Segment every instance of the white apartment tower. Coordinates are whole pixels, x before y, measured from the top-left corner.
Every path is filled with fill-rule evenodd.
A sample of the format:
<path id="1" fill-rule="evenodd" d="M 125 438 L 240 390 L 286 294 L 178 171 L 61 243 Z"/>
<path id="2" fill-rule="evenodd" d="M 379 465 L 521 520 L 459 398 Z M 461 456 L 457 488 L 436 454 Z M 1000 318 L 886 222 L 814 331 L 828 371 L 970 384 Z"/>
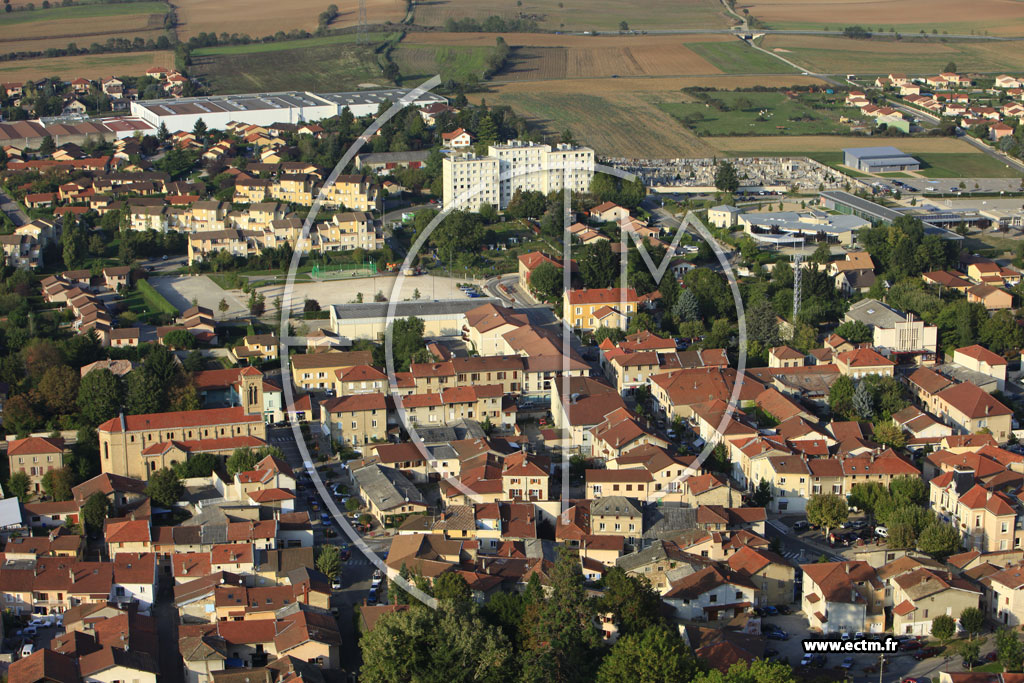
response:
<path id="1" fill-rule="evenodd" d="M 445 205 L 455 202 L 468 210 L 478 210 L 481 204 L 488 203 L 501 209 L 505 209 L 518 189 L 541 192 L 545 194 L 566 188 L 576 192 L 587 192 L 594 174 L 595 158 L 593 149 L 564 144 L 550 145 L 514 140 L 502 145 L 490 145 L 486 158 L 470 153 L 455 154 L 445 158 L 443 164 L 443 184 Z M 476 188 L 480 189 L 474 196 L 462 196 Z"/>

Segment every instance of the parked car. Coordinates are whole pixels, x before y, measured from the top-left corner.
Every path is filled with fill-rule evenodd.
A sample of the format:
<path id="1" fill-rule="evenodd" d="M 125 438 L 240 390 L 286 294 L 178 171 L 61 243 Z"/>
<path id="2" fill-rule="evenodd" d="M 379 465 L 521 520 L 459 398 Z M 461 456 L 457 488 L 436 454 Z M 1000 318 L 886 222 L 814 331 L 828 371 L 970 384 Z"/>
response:
<path id="1" fill-rule="evenodd" d="M 915 640 L 908 640 L 900 643 L 899 648 L 902 651 L 909 651 L 918 650 L 922 648 L 922 642 Z"/>
<path id="2" fill-rule="evenodd" d="M 801 660 L 800 665 L 804 667 L 810 666 L 815 656 L 809 653 L 804 655 Z"/>
<path id="3" fill-rule="evenodd" d="M 27 643 L 22 646 L 20 654 L 22 658 L 27 657 L 33 653 L 34 649 L 34 645 L 31 643 Z"/>
<path id="4" fill-rule="evenodd" d="M 920 661 L 924 659 L 936 656 L 943 652 L 943 648 L 936 646 L 930 646 L 932 647 L 927 647 L 920 650 L 914 654 L 914 658 Z"/>
<path id="5" fill-rule="evenodd" d="M 876 526 L 874 530 L 875 534 L 876 535 L 883 538 L 887 538 L 888 533 L 887 532 L 887 528 L 884 526 Z"/>
<path id="6" fill-rule="evenodd" d="M 817 668 L 824 668 L 827 662 L 827 657 L 823 654 L 815 654 L 812 663 L 813 666 Z"/>
<path id="7" fill-rule="evenodd" d="M 851 655 L 842 660 L 841 667 L 848 670 L 852 668 L 854 664 L 854 659 Z"/>
<path id="8" fill-rule="evenodd" d="M 336 575 L 331 582 L 331 586 L 332 590 L 339 590 L 342 588 L 341 577 Z"/>
<path id="9" fill-rule="evenodd" d="M 371 588 L 367 598 L 367 602 L 369 605 L 373 605 L 377 603 L 378 597 L 377 592 L 377 588 Z"/>
<path id="10" fill-rule="evenodd" d="M 808 530 L 810 527 L 809 523 L 805 520 L 798 520 L 792 524 L 792 529 L 797 532 L 802 532 Z"/>
<path id="11" fill-rule="evenodd" d="M 996 651 L 993 651 L 988 653 L 982 657 L 983 661 L 987 663 L 995 662 L 998 658 L 998 655 Z"/>
<path id="12" fill-rule="evenodd" d="M 785 605 L 778 605 L 774 607 L 780 615 L 787 615 L 791 613 L 791 611 L 789 607 Z"/>
<path id="13" fill-rule="evenodd" d="M 774 606 L 766 606 L 762 608 L 765 616 L 775 616 L 779 614 L 778 609 Z"/>
<path id="14" fill-rule="evenodd" d="M 32 637 L 36 636 L 38 631 L 38 626 L 30 625 L 21 630 L 20 635 L 27 637 Z"/>
<path id="15" fill-rule="evenodd" d="M 780 630 L 776 630 L 774 631 L 770 631 L 766 633 L 766 638 L 772 640 L 776 640 L 785 641 L 789 639 L 789 635 L 787 632 Z"/>

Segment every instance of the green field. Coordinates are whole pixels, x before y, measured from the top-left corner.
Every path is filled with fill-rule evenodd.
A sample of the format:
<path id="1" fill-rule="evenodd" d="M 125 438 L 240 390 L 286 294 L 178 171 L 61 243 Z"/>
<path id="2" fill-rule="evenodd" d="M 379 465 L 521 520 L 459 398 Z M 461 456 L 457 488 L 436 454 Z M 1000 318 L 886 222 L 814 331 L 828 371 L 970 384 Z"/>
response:
<path id="1" fill-rule="evenodd" d="M 195 50 L 191 53 L 193 57 L 254 54 L 285 51 L 335 45 L 352 44 L 357 43 L 358 37 L 355 33 L 333 36 L 323 36 L 305 39 L 267 43 L 252 43 L 241 45 L 227 45 L 202 48 Z M 384 41 L 393 34 L 375 33 L 366 34 L 370 44 L 374 44 Z"/>
<path id="2" fill-rule="evenodd" d="M 497 49 L 491 47 L 435 46 L 403 43 L 392 54 L 392 58 L 399 67 L 403 84 L 407 82 L 418 83 L 436 74 L 440 74 L 443 81 L 452 80 L 464 83 L 481 80 L 489 58 Z"/>
<path id="3" fill-rule="evenodd" d="M 53 21 L 69 19 L 80 19 L 131 14 L 164 14 L 169 10 L 168 5 L 162 2 L 126 2 L 128 3 L 78 5 L 66 7 L 54 7 L 47 9 L 27 10 L 0 14 L 0 27 L 39 21 Z M 111 30 L 117 31 L 117 26 L 111 26 Z"/>
<path id="4" fill-rule="evenodd" d="M 372 49 L 350 43 L 321 45 L 307 48 L 294 48 L 292 43 L 285 43 L 290 49 L 223 54 L 193 58 L 192 72 L 206 83 L 212 92 L 220 94 L 290 90 L 306 90 L 332 92 L 358 89 L 362 84 L 371 83 L 378 87 L 391 85 L 383 77 Z"/>
<path id="5" fill-rule="evenodd" d="M 922 169 L 919 174 L 929 178 L 994 177 L 1019 177 L 1019 173 L 1008 167 L 1003 163 L 982 153 L 972 154 L 955 154 L 930 153 L 913 155 L 922 161 Z"/>
<path id="6" fill-rule="evenodd" d="M 660 107 L 701 136 L 784 135 L 810 135 L 847 133 L 850 127 L 838 122 L 844 108 L 836 96 L 800 93 L 794 99 L 781 92 L 742 92 L 719 91 L 708 94 L 713 102 L 721 103 L 729 108 L 726 112 L 701 102 L 663 103 Z"/>
<path id="7" fill-rule="evenodd" d="M 705 59 L 723 72 L 729 74 L 761 74 L 794 73 L 794 69 L 780 60 L 753 48 L 737 39 L 731 42 L 711 42 L 685 43 L 687 47 Z"/>

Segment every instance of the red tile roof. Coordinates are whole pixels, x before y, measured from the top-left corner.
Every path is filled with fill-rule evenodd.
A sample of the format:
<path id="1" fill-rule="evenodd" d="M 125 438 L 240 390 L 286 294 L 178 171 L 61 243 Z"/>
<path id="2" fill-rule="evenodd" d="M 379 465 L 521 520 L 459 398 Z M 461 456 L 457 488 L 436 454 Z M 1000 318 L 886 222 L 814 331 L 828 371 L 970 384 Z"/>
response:
<path id="1" fill-rule="evenodd" d="M 263 416 L 259 414 L 247 415 L 242 407 L 225 408 L 135 415 L 123 416 L 128 431 L 136 431 L 222 425 L 230 424 L 262 422 Z M 98 431 L 113 433 L 122 433 L 120 418 L 113 418 L 99 425 Z"/>

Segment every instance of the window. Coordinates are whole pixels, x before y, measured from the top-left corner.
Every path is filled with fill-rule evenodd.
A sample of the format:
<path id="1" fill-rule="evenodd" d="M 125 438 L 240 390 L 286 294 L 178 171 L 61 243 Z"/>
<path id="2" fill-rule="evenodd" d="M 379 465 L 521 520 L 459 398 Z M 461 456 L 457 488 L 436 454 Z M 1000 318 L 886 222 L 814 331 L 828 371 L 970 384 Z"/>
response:
<path id="1" fill-rule="evenodd" d="M 709 598 L 709 602 L 714 603 L 718 602 L 717 601 L 717 595 L 711 595 Z"/>

